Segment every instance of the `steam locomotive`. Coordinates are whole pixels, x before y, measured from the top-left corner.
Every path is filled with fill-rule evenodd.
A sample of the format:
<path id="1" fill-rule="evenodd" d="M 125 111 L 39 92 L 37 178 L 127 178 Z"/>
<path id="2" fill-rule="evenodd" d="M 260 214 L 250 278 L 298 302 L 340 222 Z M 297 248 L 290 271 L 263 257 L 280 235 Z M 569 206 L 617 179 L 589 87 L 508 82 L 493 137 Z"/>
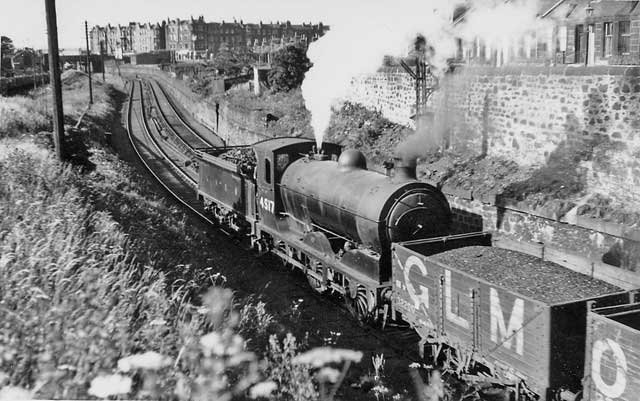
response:
<path id="1" fill-rule="evenodd" d="M 451 214 L 447 200 L 437 188 L 415 180 L 415 166 L 398 166 L 393 177 L 368 170 L 364 155 L 355 149 L 342 152 L 339 145 L 324 143 L 322 153 L 315 152 L 313 140 L 298 138 L 278 138 L 251 145 L 256 160 L 250 166 L 219 157 L 230 148 L 212 148 L 199 151 L 199 182 L 198 195 L 219 222 L 236 231 L 250 236 L 254 247 L 260 251 L 270 251 L 305 272 L 312 287 L 318 291 L 333 290 L 345 296 L 360 315 L 373 313 L 382 300 L 389 297 L 391 269 L 391 243 L 438 236 L 447 232 Z"/>
<path id="2" fill-rule="evenodd" d="M 632 401 L 640 389 L 640 379 L 619 375 L 640 372 L 640 347 L 630 346 L 637 338 L 615 348 L 614 340 L 598 337 L 609 328 L 619 330 L 616 312 L 623 311 L 629 337 L 640 334 L 640 299 L 637 294 L 582 275 L 532 256 L 493 247 L 489 233 L 450 234 L 452 214 L 446 198 L 436 187 L 416 180 L 415 164 L 399 161 L 385 174 L 369 170 L 364 155 L 356 150 L 344 150 L 336 144 L 325 143 L 319 153 L 313 141 L 301 138 L 276 138 L 241 147 L 206 148 L 197 150 L 199 178 L 197 196 L 220 224 L 242 237 L 248 236 L 257 251 L 274 253 L 286 263 L 303 271 L 313 289 L 320 292 L 333 291 L 341 294 L 349 307 L 360 317 L 403 318 L 421 335 L 420 352 L 427 346 L 433 358 L 442 360 L 466 378 L 499 386 L 503 399 L 578 400 L 582 386 L 593 399 L 618 394 L 617 400 Z M 610 346 L 617 360 L 605 359 Z M 603 315 L 595 315 L 591 308 L 597 304 Z"/>

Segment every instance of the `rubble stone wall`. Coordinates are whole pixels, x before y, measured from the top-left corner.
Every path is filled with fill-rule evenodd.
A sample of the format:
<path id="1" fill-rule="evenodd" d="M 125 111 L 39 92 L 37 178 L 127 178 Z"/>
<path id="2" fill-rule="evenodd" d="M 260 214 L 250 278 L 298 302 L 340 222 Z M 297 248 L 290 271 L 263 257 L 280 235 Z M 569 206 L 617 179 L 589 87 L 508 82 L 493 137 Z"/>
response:
<path id="1" fill-rule="evenodd" d="M 362 75 L 352 79 L 351 86 L 346 98 L 346 100 L 361 104 L 369 109 L 379 111 L 388 119 L 396 123 L 414 128 L 414 122 L 410 117 L 415 114 L 415 101 L 416 97 L 414 81 L 408 74 L 399 70 L 369 75 Z"/>
<path id="2" fill-rule="evenodd" d="M 591 154 L 579 165 L 585 174 L 590 192 L 608 194 L 617 202 L 640 206 L 640 67 L 545 67 L 521 66 L 503 68 L 471 67 L 441 80 L 441 89 L 433 95 L 431 106 L 437 118 L 446 118 L 450 127 L 449 133 L 452 146 L 466 149 L 479 155 L 499 156 L 514 160 L 521 165 L 543 166 L 553 152 L 570 149 Z M 372 109 L 379 110 L 390 120 L 409 126 L 415 109 L 415 94 L 410 77 L 401 71 L 356 78 L 352 83 L 349 99 Z"/>
<path id="3" fill-rule="evenodd" d="M 607 194 L 618 203 L 640 206 L 640 98 L 640 68 L 608 67 L 560 67 L 544 68 L 529 67 L 517 69 L 478 69 L 460 73 L 444 81 L 442 88 L 433 102 L 439 109 L 437 115 L 450 114 L 446 117 L 451 124 L 451 141 L 454 146 L 460 146 L 493 156 L 507 157 L 522 165 L 543 166 L 553 153 L 568 150 L 583 154 L 579 169 L 583 171 L 590 192 Z"/>

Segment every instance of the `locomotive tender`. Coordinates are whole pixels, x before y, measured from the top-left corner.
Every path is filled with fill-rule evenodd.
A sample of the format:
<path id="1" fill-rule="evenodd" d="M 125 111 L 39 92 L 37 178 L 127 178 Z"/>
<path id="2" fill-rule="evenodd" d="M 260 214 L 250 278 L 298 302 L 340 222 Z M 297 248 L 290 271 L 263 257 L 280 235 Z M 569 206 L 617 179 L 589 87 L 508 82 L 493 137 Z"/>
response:
<path id="1" fill-rule="evenodd" d="M 639 308 L 628 292 L 546 262 L 528 260 L 529 268 L 520 270 L 522 259 L 517 253 L 493 248 L 488 234 L 449 235 L 451 213 L 447 200 L 437 188 L 415 179 L 415 166 L 399 164 L 392 176 L 368 170 L 365 158 L 358 150 L 342 150 L 337 144 L 325 143 L 321 154 L 315 151 L 313 141 L 301 138 L 276 138 L 241 147 L 207 148 L 197 150 L 199 170 L 198 196 L 222 225 L 250 238 L 256 250 L 271 252 L 305 273 L 312 287 L 319 292 L 330 290 L 339 292 L 358 315 L 376 317 L 382 312 L 385 321 L 390 308 L 393 319 L 398 314 L 416 330 L 423 340 L 419 348 L 422 353 L 426 342 L 434 344 L 432 356 L 437 358 L 444 351 L 459 373 L 469 372 L 476 363 L 488 372 L 490 382 L 517 389 L 515 393 L 539 400 L 554 400 L 563 393 L 569 401 L 580 390 L 586 360 L 596 384 L 610 383 L 600 378 L 600 366 L 595 366 L 591 357 L 592 348 L 601 353 L 598 360 L 607 362 L 608 350 L 586 344 L 588 303 L 596 301 L 598 307 L 610 307 L 630 300 L 632 308 Z M 541 297 L 519 282 L 533 274 L 543 274 L 532 283 L 553 288 L 558 279 L 567 279 L 576 285 L 588 287 L 592 293 L 576 291 L 571 298 L 558 287 Z M 488 263 L 496 275 L 477 267 L 461 268 L 462 260 L 457 250 L 472 248 L 482 255 L 496 254 Z M 231 149 L 253 154 L 251 162 L 230 159 L 224 155 Z M 627 346 L 634 353 L 634 367 L 638 369 L 638 350 Z M 591 386 L 588 394 L 598 394 L 599 389 Z M 633 378 L 636 388 L 640 378 Z M 634 330 L 640 327 L 636 320 Z"/>

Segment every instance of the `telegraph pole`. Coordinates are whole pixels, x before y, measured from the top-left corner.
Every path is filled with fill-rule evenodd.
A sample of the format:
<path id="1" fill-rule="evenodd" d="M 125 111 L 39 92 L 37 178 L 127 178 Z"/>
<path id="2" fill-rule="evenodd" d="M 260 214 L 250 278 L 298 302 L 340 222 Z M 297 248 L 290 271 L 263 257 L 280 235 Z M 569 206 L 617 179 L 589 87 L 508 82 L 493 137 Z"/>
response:
<path id="1" fill-rule="evenodd" d="M 101 40 L 100 43 L 101 60 L 102 68 L 102 78 L 104 83 L 106 81 L 105 76 L 105 68 L 104 55 L 105 51 L 104 50 L 104 45 L 105 45 Z"/>
<path id="2" fill-rule="evenodd" d="M 90 52 L 89 48 L 88 31 L 88 24 L 86 20 L 85 21 L 85 37 L 86 41 L 87 61 L 87 67 L 89 82 L 90 104 L 93 104 L 93 93 L 92 86 L 91 69 Z"/>
<path id="3" fill-rule="evenodd" d="M 54 104 L 53 103 L 54 143 L 57 158 L 62 161 L 64 157 L 64 125 L 63 106 L 60 73 L 56 10 L 55 5 L 55 0 L 45 0 L 48 35 L 49 63 L 51 85 L 52 85 Z"/>

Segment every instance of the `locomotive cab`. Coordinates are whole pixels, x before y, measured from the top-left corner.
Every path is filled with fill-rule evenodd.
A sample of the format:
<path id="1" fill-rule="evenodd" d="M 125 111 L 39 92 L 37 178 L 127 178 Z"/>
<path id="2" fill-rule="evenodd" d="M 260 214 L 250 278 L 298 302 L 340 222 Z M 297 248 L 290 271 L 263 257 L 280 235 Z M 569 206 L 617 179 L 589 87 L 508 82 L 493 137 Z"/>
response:
<path id="1" fill-rule="evenodd" d="M 278 230 L 280 221 L 285 218 L 284 204 L 279 189 L 282 176 L 284 172 L 293 162 L 304 157 L 314 157 L 315 151 L 315 141 L 303 138 L 278 138 L 261 142 L 254 145 L 257 163 L 255 176 L 257 185 L 256 202 L 257 215 L 264 225 Z M 341 148 L 338 144 L 327 143 L 323 144 L 323 158 L 337 160 L 341 153 Z"/>

